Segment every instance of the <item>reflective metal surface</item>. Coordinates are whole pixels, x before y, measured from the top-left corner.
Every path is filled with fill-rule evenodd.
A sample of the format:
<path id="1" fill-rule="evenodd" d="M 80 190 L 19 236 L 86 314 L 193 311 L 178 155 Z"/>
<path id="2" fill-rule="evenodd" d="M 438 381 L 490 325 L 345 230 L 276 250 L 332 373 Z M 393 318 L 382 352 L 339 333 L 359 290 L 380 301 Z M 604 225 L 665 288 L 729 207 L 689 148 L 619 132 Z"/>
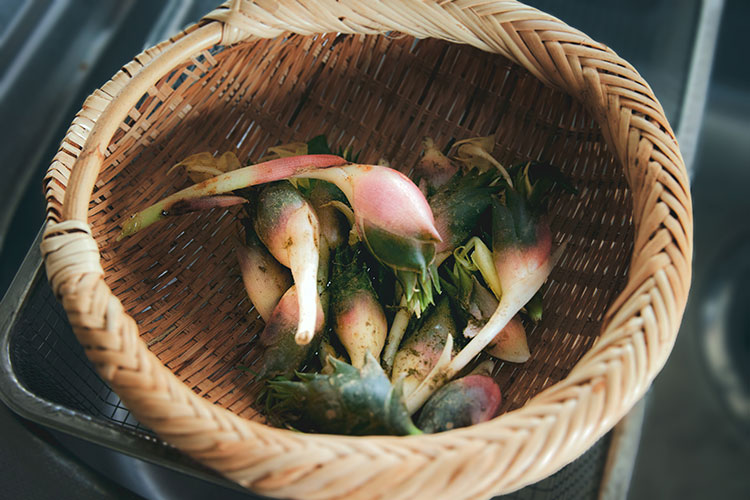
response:
<path id="1" fill-rule="evenodd" d="M 649 400 L 630 498 L 750 499 L 750 424 L 747 411 L 750 376 L 748 358 L 750 339 L 750 271 L 750 220 L 745 215 L 750 212 L 750 162 L 750 68 L 744 62 L 747 58 L 745 36 L 746 22 L 750 17 L 750 3 L 743 0 L 728 0 L 724 8 L 715 61 L 702 128 L 697 146 L 692 191 L 694 211 L 695 239 L 691 295 L 674 349 L 664 369 L 654 382 Z"/>
<path id="2" fill-rule="evenodd" d="M 694 191 L 696 238 L 693 292 L 674 353 L 649 397 L 636 469 L 629 498 L 702 498 L 719 493 L 720 498 L 749 498 L 746 404 L 748 385 L 748 284 L 750 255 L 743 235 L 750 234 L 750 227 L 741 215 L 750 210 L 748 158 L 750 154 L 750 79 L 744 61 L 744 20 L 750 18 L 750 4 L 741 0 L 728 1 L 721 27 L 722 39 L 704 121 L 703 104 L 713 53 L 711 42 L 723 1 L 717 0 L 686 0 L 580 1 L 528 0 L 530 4 L 557 16 L 610 46 L 635 66 L 651 85 L 677 132 L 688 161 L 696 150 Z M 45 213 L 40 181 L 67 127 L 84 98 L 141 50 L 164 39 L 214 7 L 218 0 L 0 0 L 0 116 L 5 124 L 0 139 L 3 180 L 0 184 L 0 296 L 18 270 L 19 280 L 0 308 L 0 328 L 14 324 L 22 302 L 28 299 L 40 263 L 34 242 Z M 26 446 L 30 454 L 17 454 L 0 449 L 0 478 L 6 485 L 25 476 L 12 473 L 25 465 L 35 469 L 38 478 L 45 477 L 47 450 L 59 450 L 78 467 L 69 470 L 82 481 L 36 488 L 33 497 L 76 495 L 81 498 L 125 498 L 124 488 L 147 499 L 189 498 L 209 495 L 224 498 L 255 498 L 228 485 L 157 441 L 123 431 L 140 429 L 121 403 L 82 368 L 78 375 L 67 377 L 76 387 L 65 394 L 43 381 L 30 365 L 5 377 L 16 377 L 15 410 L 40 423 L 62 430 L 50 433 L 31 424 L 0 426 L 0 440 L 15 432 L 14 446 Z M 578 475 L 559 476 L 514 498 L 595 498 L 597 488 L 576 486 L 573 477 L 591 478 L 577 468 Z M 25 350 L 63 370 L 77 358 L 72 345 L 68 355 L 61 344 L 55 355 Z M 594 450 L 574 467 L 589 467 L 602 462 L 601 450 Z M 161 466 L 130 457 L 111 449 L 136 450 Z M 33 339 L 29 333 L 24 349 L 42 348 L 50 339 Z M 43 323 L 52 309 L 40 308 L 28 319 Z M 43 408 L 33 406 L 36 395 L 29 387 L 49 398 Z M 623 498 L 631 475 L 625 472 L 625 487 L 609 498 Z M 10 356 L 10 345 L 0 343 L 0 355 Z M 32 248 L 26 268 L 19 268 L 28 248 Z M 34 443 L 41 433 L 48 437 L 38 449 Z M 696 50 L 705 37 L 711 50 Z M 112 481 L 97 481 L 93 469 Z M 710 427 L 713 438 L 700 438 Z M 16 469 L 3 465 L 16 458 Z M 1 417 L 14 418 L 3 407 Z M 88 409 L 83 401 L 94 401 Z"/>

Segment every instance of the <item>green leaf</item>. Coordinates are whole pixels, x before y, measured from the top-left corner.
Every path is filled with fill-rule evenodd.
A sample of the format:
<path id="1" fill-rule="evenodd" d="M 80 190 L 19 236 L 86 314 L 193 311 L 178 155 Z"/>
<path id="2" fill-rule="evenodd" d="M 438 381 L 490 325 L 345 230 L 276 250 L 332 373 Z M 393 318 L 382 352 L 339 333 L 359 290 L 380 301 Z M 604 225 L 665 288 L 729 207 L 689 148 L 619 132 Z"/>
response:
<path id="1" fill-rule="evenodd" d="M 458 174 L 452 178 L 450 182 L 441 187 L 428 201 L 433 212 L 437 226 L 445 228 L 448 234 L 440 234 L 449 248 L 454 248 L 464 242 L 474 233 L 481 219 L 491 206 L 491 196 L 505 187 L 504 183 L 498 182 L 499 176 L 495 170 L 481 174 L 473 170 L 465 174 Z"/>
<path id="2" fill-rule="evenodd" d="M 361 151 L 355 152 L 351 147 L 343 148 L 339 146 L 335 152 L 330 146 L 325 135 L 321 134 L 310 139 L 307 143 L 307 147 L 308 149 L 307 154 L 335 154 L 342 157 L 346 160 L 352 163 L 357 163 L 360 155 Z"/>
<path id="3" fill-rule="evenodd" d="M 312 138 L 307 142 L 308 150 L 308 154 L 333 154 L 333 152 L 330 148 L 326 136 L 321 134 Z"/>
<path id="4" fill-rule="evenodd" d="M 499 248 L 509 248 L 533 245 L 536 241 L 538 217 L 533 212 L 526 199 L 514 189 L 506 189 L 503 203 L 497 197 L 493 197 L 492 212 L 493 238 L 493 251 Z"/>

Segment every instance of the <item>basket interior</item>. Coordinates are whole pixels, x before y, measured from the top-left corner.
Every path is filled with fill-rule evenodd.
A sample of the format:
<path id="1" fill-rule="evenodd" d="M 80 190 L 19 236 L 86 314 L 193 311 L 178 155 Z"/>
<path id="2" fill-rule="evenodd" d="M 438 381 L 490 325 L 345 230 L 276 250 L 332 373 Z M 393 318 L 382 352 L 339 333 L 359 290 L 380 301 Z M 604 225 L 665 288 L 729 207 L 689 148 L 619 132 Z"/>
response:
<path id="1" fill-rule="evenodd" d="M 246 418 L 262 419 L 253 402 L 257 389 L 251 374 L 237 369 L 238 364 L 251 366 L 257 359 L 256 338 L 263 325 L 247 299 L 233 253 L 236 210 L 218 210 L 171 219 L 118 243 L 115 239 L 125 217 L 190 183 L 183 173 L 165 174 L 172 165 L 192 153 L 234 151 L 244 163 L 256 161 L 268 147 L 326 134 L 332 144 L 361 150 L 361 162 L 376 162 L 382 157 L 406 172 L 418 161 L 423 136 L 431 136 L 441 145 L 473 136 L 497 135 L 496 158 L 507 164 L 529 159 L 547 160 L 562 169 L 579 189 L 579 196 L 561 195 L 553 200 L 551 225 L 556 242 L 569 238 L 568 248 L 544 288 L 544 320 L 527 332 L 532 358 L 524 365 L 498 364 L 495 374 L 504 396 L 502 412 L 518 408 L 538 392 L 564 378 L 597 337 L 607 307 L 624 285 L 633 243 L 631 198 L 623 173 L 604 142 L 599 127 L 581 104 L 562 92 L 545 87 L 529 73 L 500 56 L 443 41 L 397 36 L 292 36 L 210 49 L 165 76 L 142 98 L 114 136 L 90 205 L 89 220 L 100 248 L 107 283 L 139 325 L 143 341 L 192 391 Z"/>

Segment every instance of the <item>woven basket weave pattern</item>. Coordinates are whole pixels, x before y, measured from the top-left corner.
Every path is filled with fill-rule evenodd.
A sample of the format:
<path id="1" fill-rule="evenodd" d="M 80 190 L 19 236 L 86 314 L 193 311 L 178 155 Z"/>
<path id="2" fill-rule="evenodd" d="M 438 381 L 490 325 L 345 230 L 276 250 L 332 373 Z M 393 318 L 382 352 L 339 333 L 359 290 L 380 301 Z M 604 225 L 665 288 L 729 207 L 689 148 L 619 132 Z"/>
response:
<path id="1" fill-rule="evenodd" d="M 514 2 L 234 2 L 209 14 L 209 20 L 139 55 L 84 103 L 47 175 L 48 225 L 43 247 L 49 277 L 88 356 L 137 417 L 171 443 L 242 484 L 268 495 L 299 498 L 436 498 L 480 498 L 521 487 L 560 469 L 610 428 L 644 392 L 669 355 L 689 290 L 692 219 L 687 181 L 677 144 L 659 105 L 640 76 L 614 53 L 551 17 Z M 354 438 L 297 434 L 264 426 L 253 405 L 253 377 L 232 369 L 237 363 L 252 364 L 258 355 L 252 348 L 261 323 L 253 320 L 232 256 L 233 214 L 222 211 L 183 217 L 115 244 L 122 217 L 186 184 L 186 178 L 165 173 L 171 164 L 193 152 L 234 149 L 242 161 L 255 160 L 269 146 L 320 134 L 362 150 L 362 160 L 376 162 L 381 156 L 406 169 L 415 163 L 422 135 L 432 135 L 438 142 L 497 133 L 500 162 L 542 157 L 561 167 L 582 192 L 576 197 L 560 196 L 551 207 L 556 241 L 571 241 L 545 292 L 548 309 L 544 321 L 528 335 L 534 358 L 521 368 L 503 367 L 496 376 L 504 391 L 503 415 L 486 424 L 438 435 L 413 438 Z M 305 36 L 324 32 L 373 34 L 369 36 Z"/>

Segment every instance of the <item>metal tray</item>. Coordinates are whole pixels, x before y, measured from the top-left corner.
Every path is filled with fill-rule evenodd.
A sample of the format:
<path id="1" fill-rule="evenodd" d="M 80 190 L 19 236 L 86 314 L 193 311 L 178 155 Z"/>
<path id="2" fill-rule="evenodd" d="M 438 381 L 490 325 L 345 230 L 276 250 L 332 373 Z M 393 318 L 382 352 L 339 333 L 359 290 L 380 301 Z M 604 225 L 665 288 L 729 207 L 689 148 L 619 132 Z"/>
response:
<path id="1" fill-rule="evenodd" d="M 165 443 L 149 429 L 139 423 L 107 384 L 100 378 L 75 337 L 62 307 L 55 298 L 45 276 L 39 249 L 40 233 L 32 246 L 0 306 L 0 399 L 23 418 L 146 461 L 161 465 L 222 486 L 239 489 L 236 485 L 222 478 Z M 523 500 L 560 499 L 593 499 L 599 497 L 600 485 L 607 459 L 610 439 L 609 433 L 577 460 L 546 479 L 502 498 Z"/>

